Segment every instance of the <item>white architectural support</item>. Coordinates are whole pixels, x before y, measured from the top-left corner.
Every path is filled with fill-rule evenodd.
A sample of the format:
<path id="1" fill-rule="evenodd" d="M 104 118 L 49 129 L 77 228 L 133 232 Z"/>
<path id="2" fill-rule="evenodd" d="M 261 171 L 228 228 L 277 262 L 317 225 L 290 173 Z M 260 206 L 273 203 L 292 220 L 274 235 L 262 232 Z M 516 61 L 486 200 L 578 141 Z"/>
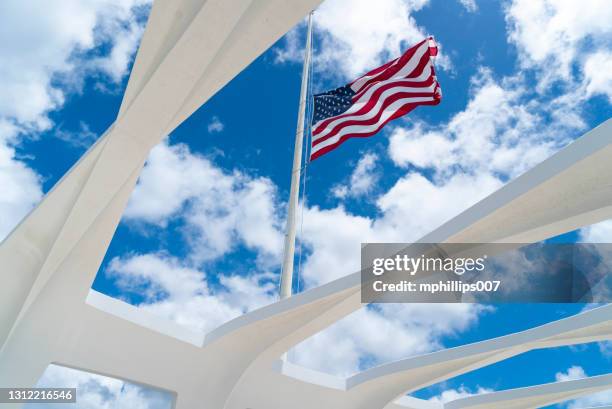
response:
<path id="1" fill-rule="evenodd" d="M 400 409 L 419 400 L 401 397 L 409 392 L 530 350 L 612 339 L 612 305 L 605 306 L 543 326 L 507 336 L 394 362 L 342 379 L 319 373 L 278 360 L 287 350 L 361 307 L 358 272 L 239 317 L 206 335 L 197 334 L 127 304 L 89 290 L 149 150 L 316 5 L 317 0 L 157 0 L 153 9 L 117 120 L 95 146 L 90 149 L 23 222 L 0 245 L 0 387 L 34 385 L 48 364 L 55 363 L 176 392 L 178 409 L 312 409 Z M 607 182 L 612 170 L 612 121 L 607 121 L 552 157 L 423 238 L 422 242 L 534 242 L 612 217 L 612 186 Z M 528 399 L 544 401 L 558 392 L 567 397 L 603 386 L 598 379 L 531 388 Z M 492 394 L 500 400 L 523 396 L 523 392 Z"/>

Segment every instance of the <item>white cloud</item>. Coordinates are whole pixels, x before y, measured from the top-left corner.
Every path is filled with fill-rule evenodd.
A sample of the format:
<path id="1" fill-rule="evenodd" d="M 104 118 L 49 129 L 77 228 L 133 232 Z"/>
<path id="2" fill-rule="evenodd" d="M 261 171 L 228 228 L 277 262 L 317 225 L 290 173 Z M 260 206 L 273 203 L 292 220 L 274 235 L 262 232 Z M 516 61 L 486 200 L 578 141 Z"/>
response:
<path id="1" fill-rule="evenodd" d="M 582 379 L 586 377 L 586 375 L 582 367 L 578 366 L 572 366 L 565 372 L 559 372 L 555 374 L 555 378 L 557 382 L 561 382 Z"/>
<path id="2" fill-rule="evenodd" d="M 566 83 L 568 90 L 586 87 L 586 92 L 583 88 L 577 93 L 577 97 L 588 97 L 594 93 L 604 94 L 612 99 L 612 89 L 609 70 L 605 70 L 611 63 L 609 48 L 612 43 L 612 27 L 609 23 L 612 19 L 612 10 L 606 0 L 587 0 L 579 2 L 569 0 L 514 0 L 506 9 L 506 16 L 509 26 L 509 40 L 517 46 L 521 65 L 525 68 L 537 68 L 540 81 L 540 92 L 547 92 L 551 83 L 560 81 Z"/>
<path id="3" fill-rule="evenodd" d="M 127 255 L 115 259 L 109 264 L 107 272 L 124 292 L 145 295 L 141 307 L 196 329 L 208 331 L 245 312 L 274 300 L 277 287 L 277 275 L 266 272 L 266 266 L 277 266 L 282 248 L 281 217 L 275 187 L 268 178 L 253 177 L 239 171 L 228 172 L 219 168 L 209 159 L 193 153 L 183 144 L 169 145 L 166 141 L 153 148 L 125 212 L 127 221 L 165 228 L 170 221 L 179 221 L 188 246 L 188 254 L 182 261 L 163 253 Z M 255 253 L 259 262 L 257 268 L 242 276 L 216 273 L 215 285 L 211 287 L 204 270 L 214 268 L 214 262 L 236 250 L 237 244 L 242 244 Z"/>
<path id="4" fill-rule="evenodd" d="M 317 74 L 323 74 L 345 80 L 351 79 L 368 71 L 399 55 L 409 47 L 424 39 L 428 34 L 424 28 L 419 26 L 411 14 L 421 9 L 429 4 L 429 0 L 378 0 L 374 8 L 369 0 L 326 0 L 316 11 L 314 17 L 316 35 L 314 45 Z M 284 47 L 276 50 L 276 62 L 294 61 L 301 62 L 303 58 L 303 44 L 296 30 L 303 30 L 303 24 L 286 36 Z M 437 59 L 438 66 L 450 69 L 450 60 L 441 52 Z"/>
<path id="5" fill-rule="evenodd" d="M 356 198 L 371 193 L 381 175 L 375 171 L 379 157 L 375 154 L 370 152 L 363 155 L 357 163 L 349 179 L 348 184 L 344 185 L 340 184 L 333 187 L 332 190 L 332 194 L 336 197 L 342 199 L 349 197 Z"/>
<path id="6" fill-rule="evenodd" d="M 493 73 L 482 67 L 472 80 L 471 98 L 464 110 L 454 115 L 449 122 L 432 127 L 418 122 L 410 128 L 396 127 L 390 138 L 389 153 L 392 160 L 400 167 L 412 166 L 436 169 L 438 177 L 447 177 L 460 169 L 472 173 L 487 173 L 500 175 L 504 178 L 513 178 L 545 159 L 569 141 L 573 131 L 584 126 L 581 122 L 572 124 L 564 123 L 546 125 L 547 109 L 554 111 L 558 108 L 555 104 L 540 107 L 538 103 L 528 98 L 526 86 L 520 77 L 506 78 L 501 81 L 495 79 Z"/>
<path id="7" fill-rule="evenodd" d="M 328 0 L 319 7 L 316 13 L 316 21 L 317 29 L 322 36 L 319 45 L 319 63 L 325 64 L 331 67 L 340 67 L 348 77 L 353 77 L 369 70 L 402 53 L 404 47 L 417 43 L 426 37 L 426 33 L 417 24 L 410 14 L 414 11 L 421 9 L 428 1 L 415 1 L 389 0 L 379 1 L 374 8 L 369 0 Z"/>
<path id="8" fill-rule="evenodd" d="M 607 390 L 609 391 L 604 391 L 591 395 L 579 398 L 569 402 L 566 406 L 567 409 L 576 409 L 595 408 L 599 406 L 607 405 L 612 404 L 612 390 Z"/>
<path id="9" fill-rule="evenodd" d="M 223 131 L 225 126 L 224 125 L 217 116 L 213 116 L 207 126 L 208 133 L 218 133 Z"/>
<path id="10" fill-rule="evenodd" d="M 97 29 L 98 37 L 98 42 L 112 42 L 112 47 L 108 55 L 92 59 L 87 61 L 88 68 L 105 73 L 114 83 L 119 83 L 126 75 L 133 56 L 138 46 L 145 27 L 138 19 L 139 13 L 133 9 L 139 6 L 150 4 L 151 0 L 105 0 L 107 4 L 108 10 L 102 12 L 103 16 L 100 20 L 99 28 Z"/>
<path id="11" fill-rule="evenodd" d="M 602 222 L 580 229 L 580 237 L 581 241 L 589 243 L 607 243 L 612 242 L 612 220 Z"/>
<path id="12" fill-rule="evenodd" d="M 445 403 L 455 400 L 469 397 L 493 392 L 492 389 L 485 388 L 478 386 L 475 391 L 472 391 L 468 388 L 463 385 L 456 389 L 451 389 L 443 391 L 442 393 L 428 400 L 436 402 Z"/>
<path id="13" fill-rule="evenodd" d="M 442 223 L 487 195 L 502 184 L 499 180 L 489 175 L 474 176 L 459 174 L 439 184 L 433 182 L 418 173 L 409 173 L 398 180 L 390 190 L 379 197 L 376 203 L 380 213 L 378 219 L 351 214 L 342 206 L 326 210 L 315 206 L 308 209 L 305 214 L 303 241 L 311 253 L 304 264 L 303 278 L 308 286 L 316 286 L 359 270 L 361 242 L 408 242 L 416 240 Z"/>
<path id="14" fill-rule="evenodd" d="M 609 390 L 586 396 L 573 400 L 565 404 L 566 409 L 579 409 L 599 406 L 612 403 L 612 389 Z M 576 380 L 586 378 L 587 375 L 582 367 L 578 366 L 572 366 L 565 372 L 558 372 L 555 376 L 556 381 L 560 382 Z"/>
<path id="15" fill-rule="evenodd" d="M 165 141 L 152 149 L 128 204 L 125 214 L 128 219 L 139 219 L 165 227 L 169 218 L 181 210 L 187 200 L 206 188 L 212 191 L 211 181 L 218 181 L 217 190 L 223 189 L 227 190 L 232 181 L 226 179 L 220 169 L 216 168 L 207 160 L 198 156 L 193 156 L 186 145 L 181 144 L 170 146 Z"/>
<path id="16" fill-rule="evenodd" d="M 306 283 L 307 287 L 314 287 L 359 270 L 359 262 L 360 242 L 373 241 L 372 219 L 368 217 L 349 214 L 343 206 L 325 210 L 316 206 L 306 209 L 304 216 L 304 230 L 301 238 L 305 246 L 309 249 L 310 253 L 303 266 L 302 277 Z"/>
<path id="17" fill-rule="evenodd" d="M 409 173 L 398 181 L 388 192 L 379 199 L 378 206 L 385 215 L 376 222 L 374 228 L 382 232 L 381 236 L 401 242 L 408 242 L 416 240 L 493 192 L 502 185 L 501 181 L 488 174 L 473 175 L 458 173 L 442 183 L 434 183 L 419 173 Z"/>
<path id="18" fill-rule="evenodd" d="M 95 59 L 97 67 L 117 81 L 125 75 L 129 58 L 134 51 L 140 34 L 133 8 L 148 2 L 144 0 L 97 0 L 37 1 L 25 3 L 17 0 L 3 1 L 0 18 L 0 59 L 4 62 L 0 67 L 0 87 L 2 94 L 0 101 L 0 115 L 37 130 L 48 129 L 51 125 L 47 113 L 62 106 L 66 97 L 65 91 L 53 81 L 59 77 L 68 78 L 79 73 L 84 68 L 79 56 L 103 44 L 110 44 L 109 55 Z M 45 12 L 31 12 L 35 8 Z"/>
<path id="19" fill-rule="evenodd" d="M 232 319 L 258 307 L 271 303 L 275 298 L 277 276 L 269 273 L 252 273 L 245 276 L 216 274 L 220 284 L 211 289 L 205 272 L 185 266 L 184 262 L 170 256 L 159 253 L 157 254 L 135 254 L 113 259 L 109 265 L 106 272 L 109 277 L 115 278 L 117 286 L 126 294 L 136 294 L 144 297 L 140 307 L 197 331 L 207 332 Z"/>
<path id="20" fill-rule="evenodd" d="M 18 131 L 15 126 L 0 119 L 0 184 L 2 191 L 0 198 L 0 241 L 10 232 L 17 222 L 27 214 L 42 197 L 41 181 L 38 175 L 23 162 L 16 158 L 16 153 L 13 141 Z"/>
<path id="21" fill-rule="evenodd" d="M 214 259 L 235 249 L 236 244 L 240 243 L 261 253 L 262 261 L 274 261 L 279 257 L 282 249 L 282 235 L 275 186 L 269 179 L 262 177 L 255 178 L 238 171 L 228 173 L 217 167 L 208 159 L 192 153 L 186 145 L 180 144 L 170 146 L 165 141 L 153 149 L 130 200 L 125 215 L 128 220 L 140 221 L 165 227 L 170 218 L 181 218 L 185 223 L 185 235 L 192 248 L 192 257 L 195 263 Z"/>
<path id="22" fill-rule="evenodd" d="M 442 347 L 441 337 L 454 336 L 475 324 L 480 314 L 486 311 L 485 307 L 474 304 L 383 304 L 359 310 L 334 324 L 329 328 L 299 344 L 290 355 L 292 361 L 311 368 L 341 376 L 347 376 L 378 363 L 387 362 L 414 355 L 433 351 Z"/>
<path id="23" fill-rule="evenodd" d="M 77 388 L 77 403 L 63 404 L 54 404 L 53 407 L 64 409 L 112 409 L 119 408 L 142 409 L 171 409 L 173 404 L 173 396 L 169 393 L 125 382 L 112 378 L 54 365 L 50 365 L 46 370 L 36 386 L 41 388 L 48 387 Z M 48 409 L 48 404 L 26 404 L 23 409 Z"/>
<path id="24" fill-rule="evenodd" d="M 607 96 L 609 104 L 612 104 L 612 53 L 608 51 L 599 51 L 586 57 L 583 68 L 584 75 L 585 79 L 586 95 L 587 98 L 599 94 Z"/>
<path id="25" fill-rule="evenodd" d="M 71 89 L 86 75 L 104 73 L 114 82 L 124 78 L 130 58 L 135 49 L 141 28 L 137 21 L 137 6 L 144 4 L 149 0 L 79 0 L 31 1 L 5 0 L 0 7 L 0 103 L 0 184 L 3 190 L 0 200 L 0 240 L 4 237 L 16 224 L 42 198 L 42 187 L 40 177 L 18 155 L 20 143 L 24 135 L 48 130 L 54 125 L 47 114 L 62 107 Z M 104 43 L 109 49 L 109 53 L 86 62 L 82 57 Z M 58 136 L 68 138 L 76 133 L 60 130 Z M 81 129 L 82 134 L 89 129 Z"/>

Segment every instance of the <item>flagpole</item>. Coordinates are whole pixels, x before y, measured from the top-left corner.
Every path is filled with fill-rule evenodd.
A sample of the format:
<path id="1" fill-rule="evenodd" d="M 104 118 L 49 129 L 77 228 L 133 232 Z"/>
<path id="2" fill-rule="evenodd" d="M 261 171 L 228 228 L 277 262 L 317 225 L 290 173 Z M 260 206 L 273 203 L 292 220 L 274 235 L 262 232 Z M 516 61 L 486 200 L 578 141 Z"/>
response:
<path id="1" fill-rule="evenodd" d="M 308 20 L 308 24 L 305 54 L 302 76 L 297 128 L 296 130 L 290 193 L 284 247 L 284 251 L 280 285 L 280 298 L 283 299 L 290 297 L 292 293 L 292 288 L 296 232 L 296 221 L 297 207 L 299 199 L 300 178 L 301 174 L 305 116 L 309 77 L 309 70 L 312 51 L 311 49 L 312 33 L 312 12 L 309 13 Z"/>

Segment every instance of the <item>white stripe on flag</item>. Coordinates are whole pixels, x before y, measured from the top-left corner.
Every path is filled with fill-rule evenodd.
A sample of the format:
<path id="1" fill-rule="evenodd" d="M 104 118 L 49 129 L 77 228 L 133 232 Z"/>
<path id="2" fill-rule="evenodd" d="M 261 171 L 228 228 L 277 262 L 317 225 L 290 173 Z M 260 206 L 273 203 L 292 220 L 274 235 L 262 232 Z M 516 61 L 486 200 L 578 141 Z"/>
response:
<path id="1" fill-rule="evenodd" d="M 399 109 L 405 105 L 411 103 L 426 102 L 433 101 L 435 97 L 426 97 L 404 98 L 394 102 L 386 108 L 378 121 L 374 124 L 366 126 L 362 125 L 354 125 L 348 126 L 343 129 L 336 135 L 312 147 L 312 154 L 314 154 L 318 151 L 339 141 L 341 137 L 350 134 L 366 134 L 376 129 L 380 126 Z"/>
<path id="2" fill-rule="evenodd" d="M 335 120 L 326 125 L 322 131 L 317 133 L 313 133 L 313 143 L 330 133 L 344 122 L 357 119 L 362 120 L 366 120 L 374 117 L 381 109 L 388 98 L 398 93 L 406 92 L 413 93 L 425 93 L 429 92 L 433 94 L 436 85 L 435 83 L 428 87 L 419 88 L 395 86 L 384 91 L 373 106 L 365 113 L 361 113 L 353 115 L 349 115 Z M 352 113 L 363 107 L 369 100 L 369 97 L 361 102 L 358 107 L 354 107 L 358 104 L 353 105 L 347 113 Z"/>

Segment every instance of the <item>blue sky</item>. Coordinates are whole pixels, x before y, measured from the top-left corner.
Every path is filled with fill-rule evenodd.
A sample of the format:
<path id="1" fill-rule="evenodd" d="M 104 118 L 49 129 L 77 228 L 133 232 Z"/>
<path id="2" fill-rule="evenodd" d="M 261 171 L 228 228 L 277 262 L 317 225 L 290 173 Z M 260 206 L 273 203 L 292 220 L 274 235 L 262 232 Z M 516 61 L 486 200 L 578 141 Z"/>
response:
<path id="1" fill-rule="evenodd" d="M 498 2 L 478 0 L 381 0 L 374 11 L 367 0 L 327 0 L 315 14 L 313 91 L 335 88 L 391 58 L 431 33 L 442 48 L 436 65 L 444 99 L 438 107 L 421 107 L 372 138 L 346 142 L 342 147 L 314 162 L 308 170 L 307 205 L 303 213 L 303 265 L 297 290 L 317 286 L 358 269 L 360 241 L 406 242 L 415 240 L 555 152 L 575 138 L 610 117 L 612 98 L 612 14 L 604 1 L 519 0 Z M 153 150 L 92 288 L 205 332 L 236 316 L 275 301 L 296 119 L 305 28 L 302 23 L 253 63 Z M 46 13 L 48 3 L 32 10 L 13 0 L 0 5 L 1 60 L 9 62 L 0 67 L 0 179 L 6 193 L 0 200 L 0 238 L 7 234 L 115 119 L 149 7 L 146 0 L 101 0 L 81 3 L 76 0 L 58 3 L 56 14 Z M 582 305 L 514 305 L 490 307 L 466 304 L 449 306 L 375 306 L 359 311 L 298 347 L 292 356 L 297 363 L 343 376 L 394 359 L 510 333 L 582 311 Z M 532 352 L 415 393 L 422 398 L 445 398 L 612 371 L 611 345 L 596 344 Z M 106 408 L 132 398 L 144 402 L 145 407 L 163 407 L 158 396 L 120 384 L 79 380 L 89 395 L 80 408 Z M 606 222 L 564 236 L 561 240 L 608 241 L 612 235 L 612 223 Z M 44 382 L 74 379 L 51 369 Z M 612 399 L 610 392 L 562 408 Z"/>

